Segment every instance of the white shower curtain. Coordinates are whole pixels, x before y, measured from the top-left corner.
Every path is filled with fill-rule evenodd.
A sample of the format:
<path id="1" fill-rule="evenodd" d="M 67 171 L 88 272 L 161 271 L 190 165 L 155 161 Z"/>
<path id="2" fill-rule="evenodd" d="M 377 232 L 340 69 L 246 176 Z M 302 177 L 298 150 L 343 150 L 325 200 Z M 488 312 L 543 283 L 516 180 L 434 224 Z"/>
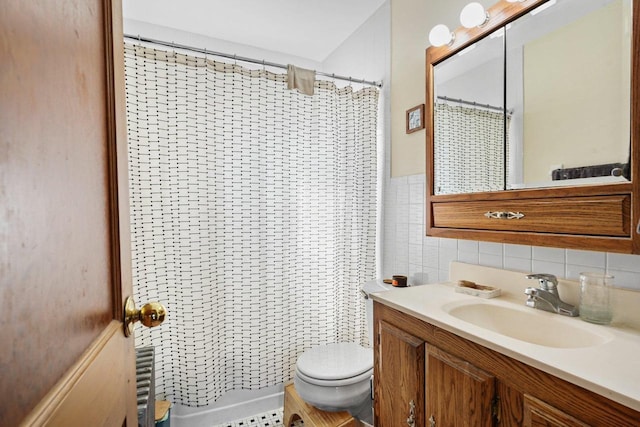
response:
<path id="1" fill-rule="evenodd" d="M 377 151 L 376 144 L 378 89 L 368 88 L 354 92 L 350 87 L 339 89 L 330 82 L 316 82 L 314 97 L 286 90 L 286 76 L 130 44 L 125 46 L 134 286 L 137 301 L 161 300 L 169 310 L 166 322 L 156 329 L 136 329 L 136 346 L 156 346 L 157 392 L 175 403 L 191 406 L 206 406 L 230 389 L 259 389 L 290 380 L 297 355 L 309 347 L 322 343 L 350 341 L 368 345 L 363 302 L 358 290 L 364 282 L 375 277 Z"/>

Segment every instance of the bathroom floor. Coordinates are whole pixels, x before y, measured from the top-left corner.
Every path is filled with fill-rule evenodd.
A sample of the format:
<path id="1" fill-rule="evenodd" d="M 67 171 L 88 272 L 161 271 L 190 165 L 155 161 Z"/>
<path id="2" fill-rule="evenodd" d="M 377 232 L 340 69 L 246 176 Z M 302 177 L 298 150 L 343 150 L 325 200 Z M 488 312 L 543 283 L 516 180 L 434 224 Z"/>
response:
<path id="1" fill-rule="evenodd" d="M 215 425 L 211 427 L 291 427 L 289 426 L 283 426 L 283 409 L 279 408 L 265 413 L 255 415 L 245 418 L 222 424 Z M 297 427 L 304 426 L 304 422 L 301 420 L 297 420 L 292 425 L 292 427 Z M 361 421 L 363 426 L 368 427 L 373 427 L 371 424 Z"/>
<path id="2" fill-rule="evenodd" d="M 211 427 L 283 427 L 283 411 L 282 408 L 274 410 L 264 413 L 255 415 L 245 418 L 227 423 L 216 425 Z M 305 425 L 302 421 L 298 420 L 291 425 L 297 427 Z"/>

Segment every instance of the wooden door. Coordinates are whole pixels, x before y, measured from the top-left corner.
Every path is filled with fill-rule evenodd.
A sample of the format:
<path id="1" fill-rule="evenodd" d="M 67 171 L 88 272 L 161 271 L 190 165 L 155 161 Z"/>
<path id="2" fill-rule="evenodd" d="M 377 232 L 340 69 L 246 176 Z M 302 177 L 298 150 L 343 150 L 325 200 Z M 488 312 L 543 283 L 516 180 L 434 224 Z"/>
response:
<path id="1" fill-rule="evenodd" d="M 425 398 L 424 393 L 425 341 L 410 334 L 384 321 L 376 322 L 378 337 L 374 354 L 375 362 L 374 380 L 375 384 L 375 426 L 380 427 L 395 427 L 399 426 L 424 427 L 424 406 Z"/>
<path id="2" fill-rule="evenodd" d="M 131 294 L 130 246 L 121 7 L 120 0 L 51 0 L 39 1 L 3 0 L 0 4 L 0 298 L 0 397 L 0 425 L 105 426 L 137 425 L 133 338 L 124 338 L 122 323 L 123 298 Z"/>
<path id="3" fill-rule="evenodd" d="M 426 380 L 426 415 L 428 419 L 427 425 L 442 427 L 489 427 L 493 425 L 493 406 L 495 391 L 495 378 L 489 374 L 475 367 L 468 362 L 447 353 L 431 345 L 427 345 Z"/>

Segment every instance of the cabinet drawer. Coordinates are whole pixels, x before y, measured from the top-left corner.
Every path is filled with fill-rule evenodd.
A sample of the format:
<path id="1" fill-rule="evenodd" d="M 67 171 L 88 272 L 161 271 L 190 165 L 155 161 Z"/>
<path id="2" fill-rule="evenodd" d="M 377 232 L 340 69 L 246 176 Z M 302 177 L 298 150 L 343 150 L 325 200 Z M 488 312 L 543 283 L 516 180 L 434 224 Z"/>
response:
<path id="1" fill-rule="evenodd" d="M 609 196 L 539 199 L 505 200 L 433 203 L 433 226 L 443 228 L 473 229 L 482 230 L 540 232 L 551 233 L 625 237 L 630 235 L 630 195 L 615 195 Z"/>

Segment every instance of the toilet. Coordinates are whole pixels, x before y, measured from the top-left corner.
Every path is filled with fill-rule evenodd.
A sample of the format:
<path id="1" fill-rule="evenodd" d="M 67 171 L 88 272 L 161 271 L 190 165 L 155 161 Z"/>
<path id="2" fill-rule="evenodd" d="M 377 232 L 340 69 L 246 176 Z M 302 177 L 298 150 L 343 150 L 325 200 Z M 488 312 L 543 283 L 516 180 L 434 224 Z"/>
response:
<path id="1" fill-rule="evenodd" d="M 320 410 L 330 412 L 347 411 L 354 417 L 360 419 L 371 412 L 371 380 L 373 373 L 373 350 L 354 343 L 332 343 L 311 348 L 300 355 L 296 363 L 294 378 L 295 389 L 302 400 Z M 362 291 L 366 299 L 366 311 L 369 336 L 369 342 L 373 344 L 373 302 L 367 297 L 370 293 L 386 291 L 392 287 L 379 280 L 367 282 L 363 287 Z"/>
<path id="2" fill-rule="evenodd" d="M 355 416 L 364 409 L 368 400 L 370 404 L 371 389 L 370 383 L 373 372 L 373 351 L 354 343 L 338 343 L 318 346 L 308 350 L 299 357 L 296 366 L 294 377 L 294 383 L 296 390 L 302 399 L 316 408 L 329 412 L 348 411 Z"/>

